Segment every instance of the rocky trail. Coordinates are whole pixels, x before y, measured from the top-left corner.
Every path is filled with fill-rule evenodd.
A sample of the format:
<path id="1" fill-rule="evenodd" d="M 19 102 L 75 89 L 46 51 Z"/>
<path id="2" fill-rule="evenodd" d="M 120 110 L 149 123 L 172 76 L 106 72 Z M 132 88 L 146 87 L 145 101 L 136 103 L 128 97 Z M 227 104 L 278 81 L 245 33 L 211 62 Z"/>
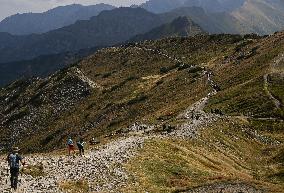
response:
<path id="1" fill-rule="evenodd" d="M 160 135 L 148 134 L 143 131 L 154 129 L 156 126 L 151 126 L 135 124 L 129 128 L 128 132 L 125 136 L 115 140 L 106 145 L 101 146 L 96 149 L 91 150 L 83 157 L 78 156 L 74 157 L 69 157 L 65 155 L 30 155 L 26 156 L 26 160 L 29 165 L 42 165 L 44 169 L 44 173 L 43 176 L 34 177 L 30 175 L 22 174 L 19 192 L 43 192 L 63 192 L 60 188 L 60 183 L 71 181 L 78 181 L 83 179 L 88 182 L 90 192 L 118 192 L 119 189 L 126 185 L 129 176 L 123 166 L 129 159 L 136 155 L 137 151 L 138 150 L 143 147 L 145 140 L 156 138 L 169 137 L 188 137 L 192 138 L 196 136 L 199 127 L 212 121 L 215 120 L 212 116 L 208 116 L 202 112 L 202 107 L 208 98 L 206 97 L 196 103 L 185 112 L 183 119 L 189 119 L 188 123 L 180 126 L 177 130 L 167 135 Z M 0 186 L 2 192 L 9 192 L 9 187 L 8 176 L 6 172 L 7 165 L 3 156 L 0 163 L 1 173 Z M 197 120 L 192 122 L 192 117 L 187 117 L 187 113 L 194 111 L 196 114 L 200 113 L 203 115 Z M 193 110 L 198 108 L 198 112 Z"/>
<path id="2" fill-rule="evenodd" d="M 79 156 L 73 157 L 74 156 L 56 155 L 32 155 L 26 156 L 26 162 L 30 165 L 43 165 L 44 169 L 44 173 L 42 176 L 32 177 L 34 176 L 24 174 L 20 177 L 21 181 L 19 185 L 20 187 L 18 192 L 25 192 L 30 193 L 35 192 L 39 193 L 40 192 L 44 193 L 51 192 L 63 192 L 60 188 L 60 183 L 71 181 L 77 181 L 84 180 L 88 182 L 90 192 L 115 192 L 126 183 L 128 177 L 122 165 L 130 158 L 135 155 L 135 149 L 141 148 L 146 137 L 139 137 L 129 136 L 131 137 L 122 138 L 109 143 L 100 147 L 96 150 L 90 150 L 84 157 Z M 0 186 L 1 192 L 9 192 L 9 182 L 7 183 L 8 176 L 6 173 L 7 164 L 2 158 L 0 163 L 1 171 L 1 175 Z"/>
<path id="3" fill-rule="evenodd" d="M 75 67 L 74 66 L 74 71 L 77 76 L 84 82 L 88 84 L 90 87 L 94 89 L 95 88 L 101 90 L 102 88 L 103 87 L 93 81 L 82 72 L 79 68 Z"/>
<path id="4" fill-rule="evenodd" d="M 282 105 L 280 101 L 273 96 L 269 89 L 268 82 L 268 75 L 270 74 L 266 74 L 262 77 L 264 77 L 264 89 L 266 93 L 270 99 L 271 100 L 272 100 L 276 108 L 279 109 L 281 106 Z"/>
<path id="5" fill-rule="evenodd" d="M 149 134 L 152 132 L 146 132 L 154 129 L 160 126 L 152 126 L 136 124 L 132 125 L 124 136 L 109 143 L 87 152 L 84 157 L 77 156 L 75 157 L 63 155 L 29 155 L 25 157 L 28 164 L 33 166 L 42 165 L 44 169 L 42 176 L 34 176 L 22 174 L 20 182 L 20 187 L 18 192 L 24 192 L 28 193 L 33 192 L 65 192 L 60 188 L 60 184 L 66 182 L 84 180 L 88 182 L 90 192 L 118 192 L 120 188 L 126 185 L 129 176 L 123 166 L 128 160 L 137 154 L 137 150 L 143 147 L 145 140 L 156 138 L 172 137 L 191 138 L 195 138 L 198 134 L 198 129 L 202 126 L 216 120 L 215 116 L 206 114 L 203 109 L 208 99 L 215 91 L 214 91 L 204 98 L 192 105 L 177 118 L 183 119 L 185 123 L 181 125 L 174 131 L 165 135 Z M 0 182 L 1 192 L 9 192 L 9 183 L 7 169 L 7 165 L 3 156 L 0 163 L 1 177 Z M 194 117 L 190 116 L 194 113 Z"/>
<path id="6" fill-rule="evenodd" d="M 118 190 L 126 184 L 129 176 L 123 166 L 129 159 L 136 155 L 137 151 L 138 150 L 143 147 L 145 140 L 156 138 L 169 137 L 195 138 L 198 132 L 198 128 L 203 125 L 216 120 L 216 117 L 207 115 L 202 110 L 208 98 L 207 96 L 187 109 L 184 113 L 180 115 L 180 118 L 184 119 L 186 123 L 182 125 L 176 130 L 166 135 L 162 135 L 150 134 L 144 131 L 152 131 L 157 126 L 151 126 L 135 124 L 128 129 L 128 134 L 107 144 L 87 152 L 84 157 L 77 156 L 75 157 L 63 155 L 30 155 L 26 156 L 26 160 L 29 165 L 42 165 L 44 169 L 44 173 L 43 176 L 34 177 L 30 175 L 22 174 L 19 192 L 63 192 L 60 188 L 60 183 L 71 181 L 78 181 L 83 179 L 88 182 L 90 192 L 118 192 Z M 6 171 L 7 165 L 5 161 L 3 156 L 0 163 L 1 177 L 0 182 L 1 192 L 9 192 L 9 184 L 8 175 Z M 194 113 L 198 118 L 189 116 L 190 113 Z"/>

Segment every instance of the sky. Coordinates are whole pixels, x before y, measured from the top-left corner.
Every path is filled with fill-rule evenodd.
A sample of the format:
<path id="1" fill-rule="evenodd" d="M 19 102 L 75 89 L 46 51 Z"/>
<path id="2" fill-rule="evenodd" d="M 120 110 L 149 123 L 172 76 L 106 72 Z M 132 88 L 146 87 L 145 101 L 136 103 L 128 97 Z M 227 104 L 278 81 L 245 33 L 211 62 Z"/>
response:
<path id="1" fill-rule="evenodd" d="M 140 4 L 146 1 L 147 0 L 0 0 L 0 21 L 4 19 L 6 17 L 15 14 L 19 13 L 36 12 L 43 12 L 58 6 L 66 5 L 76 3 L 76 4 L 89 5 L 93 5 L 99 3 L 104 3 L 111 4 L 117 6 L 128 6 L 134 4 Z"/>

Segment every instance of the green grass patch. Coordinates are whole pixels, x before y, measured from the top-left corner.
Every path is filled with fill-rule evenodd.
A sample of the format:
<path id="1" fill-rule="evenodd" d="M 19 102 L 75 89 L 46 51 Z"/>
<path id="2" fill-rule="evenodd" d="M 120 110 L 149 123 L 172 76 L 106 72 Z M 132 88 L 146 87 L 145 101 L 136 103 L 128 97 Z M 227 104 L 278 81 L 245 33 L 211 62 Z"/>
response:
<path id="1" fill-rule="evenodd" d="M 273 102 L 269 98 L 264 91 L 263 86 L 263 79 L 264 78 L 260 77 L 244 84 L 239 85 L 223 90 L 216 95 L 210 98 L 209 102 L 205 110 L 209 112 L 212 109 L 219 109 L 223 112 L 227 114 L 234 115 L 242 115 L 261 117 L 273 117 L 278 115 L 275 111 L 275 106 Z"/>
<path id="2" fill-rule="evenodd" d="M 270 74 L 268 77 L 268 88 L 271 93 L 272 93 L 273 97 L 275 97 L 281 104 L 279 111 L 284 119 L 284 105 L 283 107 L 284 101 L 284 78 L 283 74 Z"/>

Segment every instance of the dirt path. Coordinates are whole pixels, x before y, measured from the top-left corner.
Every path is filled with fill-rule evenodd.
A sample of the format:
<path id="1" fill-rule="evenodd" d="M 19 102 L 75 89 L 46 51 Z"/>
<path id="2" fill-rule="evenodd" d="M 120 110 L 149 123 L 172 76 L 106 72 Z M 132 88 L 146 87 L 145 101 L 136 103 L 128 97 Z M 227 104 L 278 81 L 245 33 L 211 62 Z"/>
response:
<path id="1" fill-rule="evenodd" d="M 279 100 L 274 97 L 272 93 L 271 93 L 269 89 L 268 76 L 271 74 L 275 73 L 280 74 L 278 73 L 283 74 L 284 72 L 284 54 L 280 54 L 273 62 L 270 66 L 269 72 L 263 76 L 264 82 L 264 88 L 265 92 L 270 99 L 271 100 L 272 100 L 275 105 L 275 107 L 278 109 L 282 107 L 280 106 L 283 106 Z"/>
<path id="2" fill-rule="evenodd" d="M 82 81 L 87 83 L 91 88 L 94 88 L 102 90 L 103 89 L 102 86 L 101 86 L 93 81 L 84 74 L 79 68 L 75 67 L 73 68 L 75 73 Z"/>
<path id="3" fill-rule="evenodd" d="M 266 74 L 263 76 L 264 80 L 264 88 L 265 92 L 270 99 L 271 100 L 272 100 L 276 108 L 279 109 L 281 106 L 281 102 L 273 96 L 269 89 L 268 82 L 268 75 L 270 74 Z"/>

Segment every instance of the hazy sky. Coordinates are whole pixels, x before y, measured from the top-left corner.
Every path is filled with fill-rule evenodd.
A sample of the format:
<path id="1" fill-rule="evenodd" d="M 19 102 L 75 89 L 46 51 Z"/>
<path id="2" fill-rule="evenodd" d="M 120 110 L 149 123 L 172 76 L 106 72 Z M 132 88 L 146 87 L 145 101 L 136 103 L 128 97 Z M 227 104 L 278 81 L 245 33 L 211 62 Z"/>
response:
<path id="1" fill-rule="evenodd" d="M 0 0 L 0 21 L 6 17 L 17 13 L 32 12 L 42 12 L 55 7 L 62 5 L 66 5 L 75 3 L 78 4 L 89 5 L 93 5 L 99 3 L 105 3 L 114 5 L 119 6 L 128 6 L 134 4 L 139 4 L 146 1 L 147 0 Z"/>

